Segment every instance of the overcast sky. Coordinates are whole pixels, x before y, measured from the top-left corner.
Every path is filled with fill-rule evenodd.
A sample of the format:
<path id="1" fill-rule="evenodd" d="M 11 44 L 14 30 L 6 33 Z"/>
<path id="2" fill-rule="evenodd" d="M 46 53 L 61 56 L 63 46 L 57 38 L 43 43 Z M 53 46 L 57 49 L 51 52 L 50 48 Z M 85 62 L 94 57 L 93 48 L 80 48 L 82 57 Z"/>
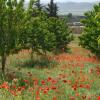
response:
<path id="1" fill-rule="evenodd" d="M 100 1 L 100 0 L 53 0 L 56 2 L 91 2 Z M 49 2 L 51 0 L 41 0 L 41 2 Z"/>
<path id="2" fill-rule="evenodd" d="M 53 0 L 56 2 L 94 2 L 99 1 L 100 3 L 100 0 Z M 50 0 L 39 0 L 43 3 L 51 2 L 50 1 Z M 25 0 L 28 1 L 30 0 Z"/>

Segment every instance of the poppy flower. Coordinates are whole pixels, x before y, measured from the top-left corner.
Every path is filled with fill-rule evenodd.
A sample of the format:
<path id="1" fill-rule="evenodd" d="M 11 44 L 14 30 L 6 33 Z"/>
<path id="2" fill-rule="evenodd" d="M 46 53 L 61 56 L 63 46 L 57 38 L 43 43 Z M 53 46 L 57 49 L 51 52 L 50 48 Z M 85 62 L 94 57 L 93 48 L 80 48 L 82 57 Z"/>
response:
<path id="1" fill-rule="evenodd" d="M 100 96 L 99 97 L 98 95 L 97 100 L 100 100 Z"/>
<path id="2" fill-rule="evenodd" d="M 51 77 L 48 77 L 47 81 L 49 82 L 53 79 Z"/>
<path id="3" fill-rule="evenodd" d="M 26 80 L 23 80 L 23 82 L 28 83 L 30 81 Z"/>
<path id="4" fill-rule="evenodd" d="M 37 95 L 36 100 L 41 100 L 39 96 L 38 97 Z"/>
<path id="5" fill-rule="evenodd" d="M 54 98 L 53 96 L 53 100 L 57 100 L 57 99 L 56 95 Z"/>
<path id="6" fill-rule="evenodd" d="M 9 91 L 12 95 L 17 96 L 16 92 L 12 90 Z"/>
<path id="7" fill-rule="evenodd" d="M 52 86 L 51 88 L 52 90 L 56 90 L 58 88 L 56 86 Z"/>
<path id="8" fill-rule="evenodd" d="M 63 80 L 64 83 L 67 83 L 67 80 Z"/>
<path id="9" fill-rule="evenodd" d="M 43 80 L 41 81 L 42 85 L 45 85 L 47 83 Z"/>

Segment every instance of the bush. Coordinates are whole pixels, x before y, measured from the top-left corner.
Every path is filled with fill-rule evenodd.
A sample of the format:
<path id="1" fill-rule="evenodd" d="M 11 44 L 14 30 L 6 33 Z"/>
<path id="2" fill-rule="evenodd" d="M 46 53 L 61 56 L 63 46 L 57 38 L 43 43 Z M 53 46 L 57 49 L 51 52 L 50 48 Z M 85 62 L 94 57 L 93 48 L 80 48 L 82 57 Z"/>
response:
<path id="1" fill-rule="evenodd" d="M 93 10 L 86 13 L 85 12 L 86 19 L 82 20 L 82 22 L 85 26 L 83 34 L 79 37 L 80 41 L 80 45 L 85 48 L 89 50 L 94 54 L 99 57 L 100 55 L 100 49 L 98 45 L 98 41 L 97 40 L 100 35 L 100 3 L 97 5 L 95 5 Z"/>

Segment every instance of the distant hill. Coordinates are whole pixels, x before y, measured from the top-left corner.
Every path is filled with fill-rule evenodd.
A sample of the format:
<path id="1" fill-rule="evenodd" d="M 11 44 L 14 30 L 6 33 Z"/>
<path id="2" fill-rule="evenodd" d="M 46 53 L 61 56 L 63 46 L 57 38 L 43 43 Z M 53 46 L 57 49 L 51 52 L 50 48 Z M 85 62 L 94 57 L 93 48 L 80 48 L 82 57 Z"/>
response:
<path id="1" fill-rule="evenodd" d="M 65 15 L 69 13 L 72 13 L 74 15 L 82 15 L 87 11 L 91 10 L 93 7 L 93 5 L 96 3 L 77 3 L 73 2 L 70 2 L 66 3 L 57 3 L 57 4 L 59 8 L 59 14 L 61 15 Z"/>
<path id="2" fill-rule="evenodd" d="M 64 3 L 59 2 L 57 3 L 59 11 L 58 14 L 61 15 L 67 15 L 68 13 L 72 13 L 74 15 L 82 15 L 87 11 L 91 10 L 92 9 L 94 4 L 99 2 L 94 2 L 90 3 L 88 2 L 79 2 L 81 3 L 75 2 L 62 2 Z M 25 7 L 27 7 L 28 3 L 27 1 L 25 4 Z M 41 4 L 46 6 L 47 4 L 48 3 L 43 3 Z"/>
<path id="3" fill-rule="evenodd" d="M 62 3 L 60 2 L 58 3 L 57 3 L 59 10 L 59 15 L 67 15 L 68 13 L 72 13 L 74 15 L 82 15 L 87 11 L 91 10 L 92 9 L 94 4 L 98 2 L 91 2 L 93 3 L 85 2 L 79 2 L 81 3 L 75 2 L 66 2 Z M 46 5 L 48 4 L 43 4 Z"/>

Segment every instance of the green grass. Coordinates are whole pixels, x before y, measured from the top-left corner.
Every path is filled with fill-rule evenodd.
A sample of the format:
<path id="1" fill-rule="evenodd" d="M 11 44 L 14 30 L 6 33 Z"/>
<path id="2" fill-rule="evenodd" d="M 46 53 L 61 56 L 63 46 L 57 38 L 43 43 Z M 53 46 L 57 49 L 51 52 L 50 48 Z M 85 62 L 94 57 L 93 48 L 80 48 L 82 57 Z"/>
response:
<path id="1" fill-rule="evenodd" d="M 67 54 L 63 55 L 63 54 L 58 56 L 60 60 L 57 60 L 56 58 L 57 56 L 52 57 L 52 59 L 47 60 L 46 58 L 39 56 L 35 55 L 33 60 L 30 59 L 30 53 L 26 52 L 28 51 L 23 51 L 18 54 L 14 55 L 10 55 L 8 58 L 6 66 L 6 75 L 5 79 L 0 75 L 0 85 L 1 87 L 4 81 L 9 82 L 8 85 L 9 85 L 11 90 L 16 91 L 17 95 L 18 96 L 15 96 L 11 93 L 10 93 L 9 89 L 0 88 L 0 100 L 75 100 L 90 100 L 97 100 L 97 98 L 100 94 L 100 68 L 100 63 L 97 63 L 86 61 L 83 62 L 83 56 L 79 55 L 78 56 L 77 55 L 75 60 L 73 60 L 73 58 L 75 55 L 70 54 L 70 56 L 66 55 Z M 22 86 L 26 86 L 25 90 L 23 90 L 21 94 L 16 90 L 20 87 Z M 50 82 L 47 82 L 48 77 L 51 77 L 54 83 Z M 36 80 L 38 80 L 38 82 L 37 86 L 34 86 L 35 79 Z M 38 96 L 37 95 L 38 90 L 40 87 L 45 90 L 40 90 Z M 12 89 L 14 88 L 10 87 L 14 85 L 16 85 L 16 89 Z M 28 80 L 28 83 L 23 82 L 24 79 Z M 45 81 L 45 85 L 44 86 L 41 82 L 44 80 Z M 52 85 L 56 87 L 56 89 L 51 89 Z M 15 78 L 16 79 L 18 80 L 16 84 L 14 82 L 13 84 Z M 49 90 L 47 92 L 45 91 L 48 86 Z M 80 62 L 77 58 L 79 56 L 80 56 Z M 30 88 L 34 89 L 30 91 L 29 90 Z M 79 42 L 78 41 L 77 39 L 75 43 Z M 83 87 L 80 87 L 80 85 L 83 85 Z M 36 98 L 38 97 L 42 98 L 40 99 Z"/>

